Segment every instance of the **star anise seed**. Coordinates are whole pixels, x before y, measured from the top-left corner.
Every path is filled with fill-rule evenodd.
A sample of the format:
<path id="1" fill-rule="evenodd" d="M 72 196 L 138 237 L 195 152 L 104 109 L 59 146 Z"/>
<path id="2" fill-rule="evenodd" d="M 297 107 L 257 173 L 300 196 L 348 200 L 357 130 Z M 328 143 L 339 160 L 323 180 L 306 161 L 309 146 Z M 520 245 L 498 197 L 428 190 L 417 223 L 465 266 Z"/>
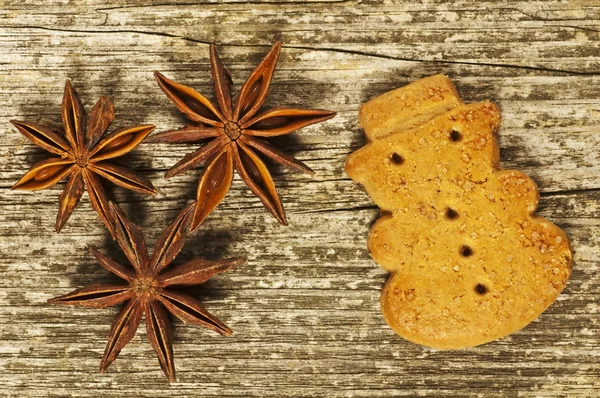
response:
<path id="1" fill-rule="evenodd" d="M 197 203 L 190 229 L 194 232 L 224 198 L 230 187 L 235 169 L 245 183 L 280 223 L 287 225 L 286 216 L 271 175 L 260 154 L 283 166 L 295 171 L 312 173 L 311 169 L 302 162 L 284 153 L 262 138 L 286 135 L 306 126 L 324 121 L 335 116 L 333 111 L 289 108 L 261 109 L 266 100 L 282 43 L 277 42 L 242 86 L 234 106 L 232 104 L 231 77 L 219 58 L 215 45 L 210 44 L 210 62 L 218 106 L 193 89 L 170 80 L 158 72 L 154 72 L 156 80 L 164 93 L 191 122 L 183 128 L 164 132 L 149 137 L 149 142 L 182 143 L 210 140 L 197 150 L 187 155 L 167 171 L 165 179 L 207 163 L 197 189 Z"/>
<path id="2" fill-rule="evenodd" d="M 130 169 L 113 163 L 108 160 L 122 156 L 137 147 L 154 129 L 155 125 L 143 125 L 120 129 L 110 134 L 104 135 L 114 119 L 114 106 L 112 100 L 105 96 L 101 97 L 92 109 L 88 124 L 86 126 L 86 115 L 76 91 L 67 79 L 62 104 L 62 119 L 64 131 L 56 132 L 46 126 L 35 123 L 11 120 L 11 123 L 26 137 L 36 145 L 57 156 L 36 163 L 12 188 L 19 190 L 38 190 L 51 187 L 68 177 L 69 179 L 59 199 L 59 209 L 55 228 L 58 233 L 72 213 L 83 193 L 87 189 L 91 204 L 114 237 L 114 232 L 108 217 L 108 204 L 110 199 L 102 184 L 101 177 L 127 189 L 149 194 L 156 194 L 156 190 L 150 181 Z"/>
<path id="3" fill-rule="evenodd" d="M 127 284 L 95 284 L 56 298 L 49 300 L 50 303 L 97 308 L 102 308 L 126 302 L 115 319 L 111 328 L 107 345 L 101 361 L 100 369 L 103 373 L 117 357 L 119 353 L 133 337 L 144 315 L 148 339 L 156 353 L 162 370 L 170 381 L 175 381 L 175 369 L 173 358 L 171 324 L 169 312 L 187 324 L 193 324 L 203 326 L 223 335 L 230 335 L 233 331 L 209 313 L 197 299 L 173 287 L 177 285 L 182 286 L 200 285 L 210 279 L 216 274 L 227 271 L 245 261 L 244 259 L 231 259 L 215 261 L 201 260 L 193 260 L 165 271 L 182 249 L 185 241 L 185 232 L 188 227 L 195 203 L 188 206 L 180 213 L 174 222 L 165 229 L 156 244 L 150 258 L 141 229 L 126 218 L 122 211 L 110 201 L 110 212 L 114 225 L 117 241 L 130 263 L 132 268 L 120 264 L 93 249 L 91 251 L 97 259 L 102 267 L 124 280 Z"/>

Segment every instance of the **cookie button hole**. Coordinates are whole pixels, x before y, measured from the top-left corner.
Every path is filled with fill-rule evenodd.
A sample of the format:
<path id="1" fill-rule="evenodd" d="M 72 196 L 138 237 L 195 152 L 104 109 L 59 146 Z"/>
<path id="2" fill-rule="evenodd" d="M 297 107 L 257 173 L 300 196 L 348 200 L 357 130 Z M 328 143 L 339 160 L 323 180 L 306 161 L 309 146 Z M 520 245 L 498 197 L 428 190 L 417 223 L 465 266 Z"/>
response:
<path id="1" fill-rule="evenodd" d="M 401 155 L 397 153 L 393 153 L 391 156 L 391 158 L 392 162 L 398 165 L 400 165 L 404 163 L 404 159 Z"/>
<path id="2" fill-rule="evenodd" d="M 456 130 L 453 129 L 450 134 L 450 140 L 454 142 L 457 142 L 462 140 L 462 134 Z"/>
<path id="3" fill-rule="evenodd" d="M 483 295 L 487 293 L 488 292 L 488 288 L 483 284 L 477 284 L 475 287 L 475 292 L 479 295 Z"/>
<path id="4" fill-rule="evenodd" d="M 447 208 L 445 214 L 446 218 L 450 220 L 454 220 L 454 219 L 458 218 L 458 214 L 455 210 L 451 208 Z"/>
<path id="5" fill-rule="evenodd" d="M 468 257 L 472 255 L 473 253 L 473 251 L 470 246 L 464 245 L 460 247 L 460 254 L 464 257 Z"/>

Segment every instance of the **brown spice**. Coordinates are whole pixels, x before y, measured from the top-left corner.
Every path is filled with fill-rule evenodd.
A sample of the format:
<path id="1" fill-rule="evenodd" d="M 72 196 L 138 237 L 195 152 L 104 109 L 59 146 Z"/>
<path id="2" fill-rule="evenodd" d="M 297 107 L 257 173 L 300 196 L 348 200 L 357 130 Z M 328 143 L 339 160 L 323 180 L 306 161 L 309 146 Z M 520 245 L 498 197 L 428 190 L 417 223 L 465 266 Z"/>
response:
<path id="1" fill-rule="evenodd" d="M 48 127 L 40 124 L 13 120 L 11 122 L 21 133 L 37 146 L 57 156 L 36 163 L 12 188 L 20 190 L 38 190 L 51 187 L 67 177 L 69 178 L 59 200 L 59 208 L 55 229 L 59 232 L 74 210 L 85 190 L 87 190 L 93 207 L 114 237 L 114 232 L 108 216 L 108 204 L 110 200 L 99 177 L 102 177 L 122 187 L 142 193 L 156 194 L 156 190 L 150 181 L 132 170 L 108 161 L 128 153 L 140 144 L 154 129 L 155 125 L 143 125 L 120 129 L 108 135 L 104 135 L 114 119 L 114 106 L 112 100 L 105 96 L 101 97 L 92 109 L 89 122 L 86 126 L 86 115 L 76 91 L 67 79 L 62 104 L 62 118 L 64 131 L 54 131 Z"/>
<path id="2" fill-rule="evenodd" d="M 195 202 L 184 209 L 172 224 L 165 229 L 155 246 L 150 258 L 141 229 L 126 218 L 119 208 L 110 201 L 110 212 L 116 235 L 117 241 L 133 268 L 124 266 L 96 251 L 91 249 L 101 266 L 124 280 L 128 284 L 95 284 L 56 298 L 49 300 L 50 303 L 81 306 L 93 308 L 102 308 L 126 302 L 113 323 L 105 352 L 101 361 L 101 372 L 104 372 L 134 335 L 144 314 L 148 338 L 158 357 L 161 368 L 170 381 L 175 381 L 175 369 L 173 359 L 171 324 L 169 312 L 184 322 L 206 327 L 223 335 L 230 335 L 233 331 L 209 313 L 197 299 L 174 288 L 175 285 L 181 286 L 202 284 L 217 274 L 228 270 L 244 262 L 244 259 L 232 259 L 213 261 L 195 259 L 164 272 L 183 248 L 186 230 L 195 206 Z"/>
<path id="3" fill-rule="evenodd" d="M 156 134 L 148 139 L 152 142 L 177 143 L 210 140 L 199 149 L 190 153 L 168 170 L 164 178 L 169 178 L 207 162 L 197 190 L 197 206 L 192 219 L 191 230 L 196 230 L 204 220 L 224 198 L 230 187 L 235 169 L 245 183 L 280 223 L 287 225 L 286 216 L 271 175 L 260 154 L 283 166 L 295 171 L 312 173 L 311 169 L 300 161 L 274 147 L 263 138 L 287 135 L 300 128 L 332 118 L 335 111 L 289 108 L 261 109 L 266 100 L 282 43 L 277 42 L 242 86 L 234 106 L 232 100 L 231 89 L 232 81 L 229 73 L 220 61 L 215 45 L 210 45 L 210 62 L 218 106 L 193 89 L 168 79 L 159 72 L 155 72 L 155 77 L 164 93 L 191 122 L 183 128 Z"/>

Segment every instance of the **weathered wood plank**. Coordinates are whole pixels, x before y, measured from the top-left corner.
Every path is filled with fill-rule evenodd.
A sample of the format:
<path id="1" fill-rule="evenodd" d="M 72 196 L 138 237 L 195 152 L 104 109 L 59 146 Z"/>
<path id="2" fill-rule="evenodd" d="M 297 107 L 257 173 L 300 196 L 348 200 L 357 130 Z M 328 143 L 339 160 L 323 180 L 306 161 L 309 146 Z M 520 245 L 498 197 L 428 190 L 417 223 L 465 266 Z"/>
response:
<path id="1" fill-rule="evenodd" d="M 36 397 L 57 396 L 155 397 L 214 396 L 342 396 L 593 397 L 600 388 L 600 154 L 600 0 L 480 2 L 335 1 L 249 2 L 235 1 L 112 1 L 60 2 L 3 0 L 0 12 L 0 197 L 0 396 Z M 175 354 L 179 382 L 168 387 L 142 329 L 104 376 L 96 373 L 115 310 L 67 309 L 46 305 L 46 299 L 90 283 L 114 280 L 95 263 L 87 248 L 92 246 L 122 259 L 85 197 L 60 235 L 52 232 L 61 186 L 32 194 L 7 190 L 42 155 L 8 124 L 12 118 L 58 123 L 64 79 L 71 78 L 88 109 L 100 95 L 111 95 L 117 104 L 115 127 L 144 123 L 155 123 L 159 132 L 185 123 L 151 77 L 154 69 L 212 95 L 208 64 L 208 43 L 215 41 L 236 82 L 240 83 L 275 39 L 285 40 L 269 103 L 336 109 L 337 118 L 276 141 L 287 151 L 306 161 L 317 173 L 312 177 L 273 168 L 291 226 L 280 227 L 236 176 L 231 192 L 202 228 L 191 237 L 179 260 L 245 255 L 248 263 L 193 292 L 236 332 L 228 339 L 175 321 Z M 536 322 L 516 334 L 490 344 L 460 352 L 435 351 L 403 341 L 384 324 L 379 311 L 379 293 L 386 276 L 366 253 L 366 234 L 378 211 L 364 191 L 344 175 L 344 158 L 365 142 L 356 117 L 361 102 L 434 72 L 450 75 L 464 101 L 492 100 L 502 108 L 503 122 L 500 138 L 502 167 L 522 170 L 532 176 L 542 191 L 539 214 L 565 228 L 575 251 L 575 269 L 564 293 Z M 166 181 L 161 175 L 190 149 L 185 145 L 143 144 L 124 160 L 153 180 L 160 192 L 154 199 L 114 189 L 114 196 L 146 231 L 150 243 L 193 195 L 200 169 Z"/>

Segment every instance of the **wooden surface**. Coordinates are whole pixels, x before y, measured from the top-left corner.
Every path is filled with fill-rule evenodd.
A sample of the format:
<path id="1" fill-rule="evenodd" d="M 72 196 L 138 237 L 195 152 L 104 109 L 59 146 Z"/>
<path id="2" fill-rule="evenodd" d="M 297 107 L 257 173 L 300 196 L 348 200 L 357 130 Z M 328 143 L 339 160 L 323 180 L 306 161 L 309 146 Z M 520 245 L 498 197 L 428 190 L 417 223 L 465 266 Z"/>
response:
<path id="1" fill-rule="evenodd" d="M 600 391 L 600 98 L 600 0 L 545 1 L 317 1 L 261 2 L 169 0 L 141 1 L 44 1 L 0 0 L 0 6 L 0 323 L 0 396 L 31 397 L 83 397 L 288 396 L 593 397 Z M 268 103 L 338 110 L 337 118 L 277 141 L 282 148 L 308 163 L 317 173 L 310 177 L 273 169 L 291 226 L 279 226 L 237 177 L 226 200 L 189 241 L 179 260 L 246 255 L 247 265 L 218 277 L 196 292 L 208 308 L 235 331 L 229 338 L 175 321 L 174 350 L 179 382 L 168 386 L 142 328 L 105 375 L 97 373 L 115 308 L 94 310 L 49 306 L 46 299 L 92 283 L 112 280 L 87 250 L 91 246 L 122 259 L 85 196 L 61 234 L 52 232 L 62 185 L 35 193 L 8 190 L 35 161 L 46 156 L 7 123 L 11 119 L 58 123 L 64 80 L 70 77 L 88 110 L 101 94 L 114 97 L 117 115 L 114 127 L 153 122 L 159 131 L 183 125 L 184 120 L 151 77 L 154 70 L 212 96 L 208 62 L 208 42 L 216 42 L 237 84 L 241 83 L 275 40 L 285 41 Z M 528 172 L 541 188 L 540 213 L 566 230 L 576 253 L 573 274 L 563 295 L 537 321 L 510 337 L 471 350 L 441 352 L 414 345 L 396 336 L 381 319 L 378 299 L 386 274 L 367 256 L 366 234 L 378 211 L 362 188 L 348 179 L 343 168 L 346 156 L 365 142 L 356 118 L 360 103 L 384 92 L 435 72 L 450 75 L 464 102 L 490 99 L 502 108 L 503 124 L 500 135 L 502 166 Z M 153 198 L 114 189 L 115 197 L 144 229 L 150 243 L 194 194 L 199 169 L 166 182 L 161 176 L 189 147 L 143 144 L 123 161 L 151 177 L 161 193 Z"/>

